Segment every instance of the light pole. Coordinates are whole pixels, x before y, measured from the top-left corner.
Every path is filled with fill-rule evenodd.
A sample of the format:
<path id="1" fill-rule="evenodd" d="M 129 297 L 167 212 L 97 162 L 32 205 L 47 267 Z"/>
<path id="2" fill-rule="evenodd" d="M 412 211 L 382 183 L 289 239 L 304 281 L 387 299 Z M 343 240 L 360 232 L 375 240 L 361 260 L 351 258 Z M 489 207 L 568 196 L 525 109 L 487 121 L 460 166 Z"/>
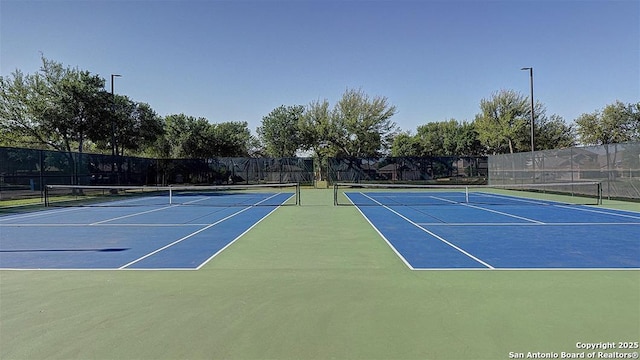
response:
<path id="1" fill-rule="evenodd" d="M 116 154 L 115 133 L 116 128 L 115 123 L 115 106 L 114 83 L 114 78 L 123 76 L 118 74 L 111 74 L 111 98 L 112 102 L 111 125 L 111 136 L 112 158 L 112 173 L 116 172 Z M 116 174 L 111 174 L 114 175 Z"/>
<path id="2" fill-rule="evenodd" d="M 534 107 L 533 86 L 533 68 L 531 67 L 525 67 L 520 70 L 528 70 L 530 75 L 530 87 L 531 109 L 531 136 L 530 134 L 531 140 L 531 151 L 533 152 L 535 151 L 534 146 Z"/>
<path id="3" fill-rule="evenodd" d="M 533 85 L 533 67 L 524 67 L 520 70 L 528 70 L 530 75 L 530 87 L 531 109 L 531 118 L 530 122 L 531 122 L 530 126 L 531 130 L 530 138 L 531 142 L 531 155 L 532 165 L 533 181 L 535 182 L 535 159 L 534 136 L 534 127 L 535 123 L 534 118 L 534 108 Z"/>
<path id="4" fill-rule="evenodd" d="M 112 102 L 112 119 L 111 123 L 112 127 L 112 140 L 111 138 L 112 146 L 112 156 L 116 157 L 115 156 L 115 148 L 116 150 L 115 143 L 115 105 L 114 84 L 114 78 L 116 77 L 120 77 L 123 75 L 115 74 L 111 74 L 111 92 L 112 98 L 111 96 Z"/>

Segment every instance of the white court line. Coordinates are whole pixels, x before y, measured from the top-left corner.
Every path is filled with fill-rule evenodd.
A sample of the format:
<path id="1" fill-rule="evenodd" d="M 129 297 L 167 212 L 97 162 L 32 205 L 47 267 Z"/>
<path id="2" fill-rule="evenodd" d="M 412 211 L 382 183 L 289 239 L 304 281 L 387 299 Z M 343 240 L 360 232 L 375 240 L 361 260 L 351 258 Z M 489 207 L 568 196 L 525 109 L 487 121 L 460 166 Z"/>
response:
<path id="1" fill-rule="evenodd" d="M 375 202 L 381 206 L 397 215 L 418 228 L 441 241 L 479 263 L 485 266 L 490 269 L 494 269 L 494 267 L 486 262 L 473 255 L 461 248 L 455 245 L 438 235 L 420 226 L 416 223 L 394 210 L 361 192 L 360 194 L 366 197 Z"/>
<path id="2" fill-rule="evenodd" d="M 613 212 L 609 212 L 604 210 L 599 210 L 590 208 L 582 207 L 575 207 L 563 205 L 555 205 L 553 206 L 575 210 L 587 212 L 591 212 L 601 214 L 616 216 L 635 219 L 639 219 L 640 221 L 640 215 L 636 216 L 632 215 L 622 214 Z"/>
<path id="3" fill-rule="evenodd" d="M 131 214 L 113 218 L 97 222 L 90 224 L 91 225 L 97 225 L 113 221 L 145 214 L 168 209 L 175 207 L 175 206 L 186 205 L 206 200 L 207 199 L 206 197 L 200 199 L 194 200 L 181 204 L 171 205 L 156 209 L 153 209 L 141 212 Z"/>
<path id="4" fill-rule="evenodd" d="M 116 269 L 112 268 L 56 268 L 50 269 L 28 268 L 0 268 L 0 270 L 15 271 L 115 271 L 113 270 L 122 271 L 192 271 L 199 270 L 217 255 L 227 248 L 268 216 L 272 214 L 277 208 L 282 207 L 279 205 L 244 232 L 233 240 L 233 241 L 217 252 L 196 268 L 124 268 L 124 266 Z M 102 224 L 101 226 L 171 226 L 188 226 L 195 225 L 211 227 L 216 224 L 139 224 Z M 87 224 L 69 224 L 75 226 L 90 226 Z M 282 202 L 284 203 L 290 199 L 295 195 L 292 195 L 287 199 Z M 250 206 L 241 211 L 243 211 L 254 206 Z M 279 195 L 278 193 L 270 197 L 273 197 Z M 51 224 L 42 224 L 46 226 Z M 234 216 L 235 214 L 228 217 Z M 193 234 L 188 236 L 193 236 Z M 203 231 L 204 229 L 199 230 Z"/>
<path id="5" fill-rule="evenodd" d="M 493 269 L 485 268 L 414 268 L 409 266 L 410 270 L 421 271 L 477 271 L 568 271 L 572 272 L 579 271 L 640 271 L 640 267 L 620 268 L 543 268 L 497 268 Z M 1 271 L 14 271 L 18 272 L 25 271 L 62 271 L 66 272 L 73 271 L 148 271 L 196 271 L 200 269 L 196 268 L 131 268 L 125 269 L 103 268 L 49 268 L 45 269 L 37 268 L 0 268 Z"/>
<path id="6" fill-rule="evenodd" d="M 132 261 L 118 268 L 119 269 L 124 269 L 153 255 L 170 247 L 175 245 L 204 231 L 237 215 L 254 207 L 254 205 L 251 205 L 228 216 L 204 227 L 175 241 L 156 250 L 139 258 Z M 274 197 L 280 194 L 275 194 L 255 204 L 257 205 Z"/>
<path id="7" fill-rule="evenodd" d="M 207 223 L 138 223 L 128 223 L 124 224 L 120 223 L 114 224 L 94 224 L 72 223 L 37 223 L 33 224 L 29 223 L 17 223 L 13 224 L 0 224 L 0 227 L 6 228 L 13 227 L 23 227 L 27 228 L 32 227 L 186 227 L 203 226 L 210 225 Z"/>
<path id="8" fill-rule="evenodd" d="M 589 208 L 583 205 L 574 206 L 567 205 L 554 201 L 549 200 L 545 202 L 534 201 L 516 197 L 496 195 L 492 194 L 480 193 L 475 193 L 485 197 L 489 197 L 504 198 L 516 201 L 535 204 L 549 205 L 561 208 L 580 211 L 616 216 L 635 219 L 640 219 L 640 215 L 637 216 L 633 215 L 622 214 L 609 211 L 614 211 L 614 209 L 597 209 Z M 632 212 L 631 210 L 626 212 Z"/>
<path id="9" fill-rule="evenodd" d="M 484 208 L 479 206 L 462 203 L 448 199 L 435 196 L 428 196 L 431 198 L 450 203 L 454 204 L 458 204 L 469 207 L 498 214 L 526 221 L 538 224 L 545 224 L 539 221 L 519 216 L 511 214 L 490 209 Z M 370 197 L 368 197 L 372 200 L 376 202 L 381 205 L 383 205 Z"/>
<path id="10" fill-rule="evenodd" d="M 627 268 L 623 267 L 619 268 L 581 268 L 577 267 L 569 268 L 553 268 L 498 268 L 494 269 L 474 268 L 417 268 L 412 270 L 421 271 L 490 271 L 488 270 L 495 271 L 572 271 L 570 272 L 579 271 L 636 271 L 640 270 L 640 267 L 633 267 Z"/>
<path id="11" fill-rule="evenodd" d="M 174 207 L 172 206 L 168 206 L 160 208 L 149 210 L 131 214 L 121 216 L 104 220 L 103 221 L 95 222 L 88 225 L 99 225 L 104 223 L 122 219 L 136 216 L 148 213 L 164 210 L 170 208 Z"/>
<path id="12" fill-rule="evenodd" d="M 541 201 L 537 201 L 532 199 L 528 199 L 510 195 L 502 195 L 492 194 L 480 192 L 475 192 L 474 194 L 479 196 L 490 197 L 509 200 L 517 201 L 527 203 L 538 205 L 548 205 L 553 204 L 558 202 L 550 200 Z"/>
<path id="13" fill-rule="evenodd" d="M 542 225 L 549 226 L 599 226 L 605 225 L 607 226 L 616 225 L 640 225 L 640 222 L 604 222 L 592 223 L 576 222 L 574 223 L 545 223 L 541 224 L 535 223 L 418 223 L 418 225 L 425 226 L 436 226 L 434 225 L 443 226 L 538 226 Z"/>
<path id="14" fill-rule="evenodd" d="M 71 209 L 49 210 L 45 210 L 27 214 L 23 215 L 16 215 L 14 216 L 10 215 L 6 217 L 0 217 L 0 221 L 12 220 L 28 218 L 42 216 L 57 215 L 55 214 L 66 212 L 77 211 L 81 209 L 79 208 L 69 208 Z"/>
<path id="15" fill-rule="evenodd" d="M 542 222 L 524 217 L 519 216 L 499 211 L 485 208 L 479 206 L 462 203 L 461 205 L 476 209 L 477 209 L 490 212 L 518 219 L 523 220 L 537 224 L 544 224 L 546 223 Z"/>
<path id="16" fill-rule="evenodd" d="M 412 270 L 416 270 L 403 256 L 391 243 L 385 236 L 369 219 L 362 211 L 359 206 L 355 205 L 347 193 L 343 194 L 356 208 L 364 218 L 382 238 L 392 250 L 401 260 L 408 268 Z"/>
<path id="17" fill-rule="evenodd" d="M 270 215 L 276 210 L 282 206 L 282 204 L 276 207 L 271 211 L 247 229 L 226 245 L 211 256 L 196 268 L 197 271 L 204 266 L 209 262 L 215 257 L 234 243 L 261 222 Z M 283 204 L 294 196 L 295 195 L 291 195 L 290 197 L 283 201 Z"/>

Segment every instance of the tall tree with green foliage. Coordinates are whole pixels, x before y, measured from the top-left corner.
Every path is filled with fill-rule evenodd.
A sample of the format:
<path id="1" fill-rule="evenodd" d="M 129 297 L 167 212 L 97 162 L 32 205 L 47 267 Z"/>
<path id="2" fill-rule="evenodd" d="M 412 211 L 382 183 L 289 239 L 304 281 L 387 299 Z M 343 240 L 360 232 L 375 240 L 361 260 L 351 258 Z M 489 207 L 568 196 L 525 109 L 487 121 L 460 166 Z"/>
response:
<path id="1" fill-rule="evenodd" d="M 639 117 L 640 103 L 626 105 L 619 101 L 614 102 L 616 103 L 605 106 L 603 110 L 590 113 L 582 114 L 576 121 L 578 137 L 581 143 L 587 145 L 603 145 L 614 144 L 614 150 L 618 143 L 640 140 L 640 126 Z M 615 158 L 611 159 L 609 146 L 605 146 L 607 169 L 611 169 L 616 162 L 617 151 L 613 152 Z M 608 179 L 612 180 L 617 176 L 615 172 L 607 171 Z"/>
<path id="2" fill-rule="evenodd" d="M 171 158 L 202 158 L 248 156 L 250 146 L 256 141 L 251 135 L 246 122 L 226 122 L 218 124 L 212 124 L 204 117 L 197 118 L 183 114 L 174 114 L 164 118 L 164 136 L 156 142 L 161 156 Z"/>
<path id="3" fill-rule="evenodd" d="M 376 157 L 387 153 L 391 146 L 393 137 L 397 131 L 397 125 L 391 119 L 396 112 L 396 107 L 389 104 L 387 98 L 378 96 L 371 98 L 361 90 L 347 89 L 332 111 L 330 119 L 330 123 L 333 129 L 329 133 L 328 141 L 335 149 L 338 156 L 363 158 L 370 157 Z"/>
<path id="4" fill-rule="evenodd" d="M 391 156 L 396 157 L 405 157 L 420 156 L 421 151 L 420 150 L 418 141 L 416 136 L 409 133 L 405 131 L 400 133 L 395 136 L 392 143 L 391 152 Z"/>
<path id="5" fill-rule="evenodd" d="M 65 67 L 60 63 L 42 57 L 42 66 L 39 73 L 24 76 L 18 69 L 9 77 L 0 79 L 0 127 L 10 135 L 1 142 L 5 143 L 9 140 L 24 141 L 63 152 L 65 160 L 58 165 L 58 169 L 63 169 L 69 174 L 71 183 L 76 184 L 79 180 L 77 176 L 79 166 L 78 161 L 82 161 L 82 157 L 76 157 L 71 151 L 76 150 L 82 154 L 87 140 L 97 141 L 103 136 L 109 115 L 108 109 L 109 95 L 104 89 L 104 79 L 87 71 L 82 71 L 76 68 Z"/>
<path id="6" fill-rule="evenodd" d="M 262 126 L 257 128 L 257 133 L 265 145 L 266 152 L 269 156 L 276 157 L 294 157 L 298 151 L 303 147 L 300 126 L 305 109 L 302 105 L 287 106 L 282 105 L 272 111 L 262 119 Z"/>
<path id="7" fill-rule="evenodd" d="M 480 105 L 481 113 L 476 116 L 474 123 L 480 142 L 487 148 L 488 152 L 493 154 L 509 152 L 513 153 L 521 150 L 516 145 L 519 141 L 522 142 L 522 137 L 528 127 L 530 112 L 530 107 L 527 98 L 520 94 L 512 90 L 503 90 L 493 94 L 490 99 L 482 99 Z"/>
<path id="8" fill-rule="evenodd" d="M 208 119 L 202 118 L 197 118 L 183 114 L 166 115 L 164 124 L 165 134 L 165 143 L 163 147 L 166 152 L 167 157 L 174 158 L 194 158 L 203 157 L 207 153 L 210 146 L 208 138 L 206 134 L 209 127 Z"/>
<path id="9" fill-rule="evenodd" d="M 562 117 L 554 114 L 549 118 L 543 117 L 539 119 L 535 125 L 535 140 L 536 150 L 545 150 L 571 147 L 576 145 L 575 135 L 575 131 L 572 125 L 567 124 Z"/>
<path id="10" fill-rule="evenodd" d="M 85 141 L 99 139 L 104 133 L 107 126 L 109 95 L 104 89 L 104 79 L 87 71 L 82 71 L 76 68 L 65 67 L 60 63 L 43 58 L 40 73 L 25 75 L 17 70 L 9 77 L 0 77 L 0 126 L 14 137 L 48 146 L 59 151 L 70 152 L 75 149 L 82 153 Z"/>
<path id="11" fill-rule="evenodd" d="M 148 147 L 153 145 L 159 137 L 163 136 L 163 124 L 162 120 L 148 104 L 135 102 L 125 96 L 119 95 L 115 95 L 114 103 L 115 133 L 115 146 L 116 154 L 121 156 L 125 155 L 125 151 L 135 154 L 142 152 Z M 107 144 L 111 146 L 111 138 L 110 134 L 106 134 L 104 138 L 107 140 Z"/>
<path id="12" fill-rule="evenodd" d="M 298 127 L 300 134 L 302 150 L 312 151 L 322 179 L 327 176 L 325 172 L 328 157 L 361 157 L 378 157 L 389 152 L 393 139 L 397 131 L 397 125 L 390 119 L 396 112 L 396 107 L 389 104 L 387 98 L 378 96 L 371 98 L 361 90 L 347 89 L 340 100 L 331 108 L 327 100 L 312 101 L 307 107 Z"/>
<path id="13" fill-rule="evenodd" d="M 212 139 L 213 146 L 211 153 L 213 157 L 246 157 L 250 155 L 251 149 L 257 141 L 251 134 L 247 122 L 221 122 L 223 123 L 212 124 L 209 133 Z"/>
<path id="14" fill-rule="evenodd" d="M 619 101 L 614 102 L 616 103 L 605 106 L 603 110 L 583 114 L 576 119 L 577 132 L 580 143 L 587 145 L 597 145 L 619 143 L 640 140 L 640 103 L 626 105 Z"/>
<path id="15" fill-rule="evenodd" d="M 461 123 L 453 119 L 448 121 L 426 123 L 417 127 L 417 135 L 411 136 L 405 133 L 395 137 L 392 149 L 392 156 L 475 156 L 483 154 L 483 149 L 479 141 L 473 123 L 462 122 Z"/>
<path id="16" fill-rule="evenodd" d="M 396 107 L 389 104 L 386 97 L 378 97 L 371 98 L 361 90 L 347 89 L 336 105 L 331 110 L 327 101 L 318 101 L 310 103 L 307 109 L 307 113 L 301 126 L 304 139 L 311 139 L 314 143 L 305 145 L 322 152 L 325 156 L 340 157 L 377 157 L 388 152 L 397 131 L 397 125 L 390 119 L 396 112 Z"/>

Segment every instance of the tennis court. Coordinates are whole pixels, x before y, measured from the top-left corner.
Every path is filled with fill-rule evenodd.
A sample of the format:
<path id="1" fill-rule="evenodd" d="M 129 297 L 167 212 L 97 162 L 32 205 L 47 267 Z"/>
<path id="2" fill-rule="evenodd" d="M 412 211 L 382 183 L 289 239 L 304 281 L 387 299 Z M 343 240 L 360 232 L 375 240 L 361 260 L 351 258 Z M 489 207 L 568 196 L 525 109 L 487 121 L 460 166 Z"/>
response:
<path id="1" fill-rule="evenodd" d="M 515 191 L 488 192 L 496 188 L 477 187 L 480 191 L 469 191 L 468 187 L 453 188 L 431 187 L 393 187 L 378 185 L 338 184 L 338 187 L 354 189 L 343 193 L 347 201 L 355 206 L 409 268 L 417 270 L 432 269 L 640 269 L 640 213 L 615 210 L 583 205 L 592 202 L 599 203 L 600 199 L 584 196 L 572 196 L 569 201 L 558 195 L 558 190 L 549 195 L 538 192 Z M 339 204 L 338 191 L 336 187 L 334 203 Z"/>
<path id="2" fill-rule="evenodd" d="M 175 199 L 179 202 L 165 210 L 167 198 L 155 197 L 153 205 L 142 206 L 143 197 L 126 196 L 121 204 L 107 204 L 103 201 L 83 206 L 59 206 L 43 211 L 3 216 L 0 231 L 22 231 L 46 238 L 22 240 L 39 242 L 11 248 L 2 244 L 2 262 L 14 256 L 37 256 L 43 265 L 45 253 L 51 261 L 73 255 L 88 263 L 84 269 L 104 268 L 99 271 L 0 271 L 1 331 L 0 346 L 1 358 L 38 359 L 133 359 L 220 358 L 237 359 L 507 359 L 510 352 L 548 352 L 575 351 L 575 342 L 596 339 L 634 340 L 638 338 L 638 271 L 589 270 L 585 271 L 478 271 L 474 268 L 453 267 L 448 256 L 448 266 L 456 271 L 411 271 L 359 212 L 377 211 L 389 217 L 399 217 L 380 205 L 334 206 L 331 190 L 307 189 L 302 190 L 302 206 L 239 206 L 202 206 L 202 202 L 179 204 L 198 199 L 198 195 Z M 264 217 L 246 218 L 242 228 L 251 229 L 196 271 L 185 271 L 173 265 L 162 271 L 116 270 L 136 257 L 122 258 L 109 265 L 89 266 L 87 259 L 120 257 L 153 235 L 177 240 L 224 218 L 220 212 L 232 213 L 250 208 L 173 246 L 184 246 L 182 254 L 165 249 L 176 260 L 186 260 L 190 242 L 209 258 L 217 251 L 203 249 L 199 236 L 212 240 L 221 226 L 255 211 L 269 213 Z M 101 243 L 115 230 L 133 233 L 129 243 Z M 74 243 L 49 244 L 53 237 L 65 235 L 75 238 Z M 82 238 L 78 231 L 92 231 L 100 240 Z M 466 220 L 454 227 L 462 231 L 479 219 Z M 620 205 L 628 214 L 637 215 L 637 206 Z M 435 205 L 434 210 L 444 214 L 450 205 Z M 156 243 L 155 250 L 171 242 L 167 238 Z M 195 259 L 189 269 L 196 269 L 203 259 Z M 147 248 L 139 254 L 150 254 L 152 246 Z M 24 249 L 46 251 L 11 252 Z M 593 209 L 611 211 L 602 205 Z M 161 269 L 156 264 L 146 269 Z M 450 207 L 465 208 L 462 203 Z"/>
<path id="3" fill-rule="evenodd" d="M 282 184 L 278 186 L 194 187 L 149 188 L 129 187 L 79 187 L 51 186 L 47 191 L 65 195 L 56 197 L 48 196 L 46 201 L 59 205 L 49 210 L 0 218 L 0 264 L 3 269 L 198 269 L 280 206 L 298 202 L 298 191 L 295 184 Z"/>
<path id="4" fill-rule="evenodd" d="M 403 262 L 411 270 L 446 269 L 640 269 L 640 213 L 582 205 L 602 201 L 592 197 L 572 196 L 570 201 L 561 201 L 557 190 L 547 197 L 539 192 L 489 192 L 487 188 L 409 187 L 368 184 L 337 184 L 334 194 L 336 205 L 353 204 Z M 2 269 L 199 269 L 279 207 L 300 204 L 299 189 L 294 183 L 263 186 L 138 188 L 134 187 L 75 187 L 53 186 L 48 189 L 47 201 L 56 205 L 49 210 L 1 217 L 0 265 Z M 578 191 L 582 193 L 598 193 L 598 189 Z"/>

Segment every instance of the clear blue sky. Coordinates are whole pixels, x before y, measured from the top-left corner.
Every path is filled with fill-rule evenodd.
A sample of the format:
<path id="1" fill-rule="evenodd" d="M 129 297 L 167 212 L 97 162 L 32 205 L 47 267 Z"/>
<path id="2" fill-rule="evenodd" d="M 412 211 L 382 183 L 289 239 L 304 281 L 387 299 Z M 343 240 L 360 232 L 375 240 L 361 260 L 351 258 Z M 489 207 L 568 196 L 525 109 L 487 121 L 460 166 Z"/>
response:
<path id="1" fill-rule="evenodd" d="M 280 105 L 307 105 L 310 101 L 327 99 L 332 106 L 347 88 L 359 88 L 371 96 L 385 96 L 399 111 L 393 119 L 403 130 L 413 130 L 423 123 L 452 119 L 471 122 L 479 111 L 479 101 L 502 89 L 512 89 L 529 96 L 529 75 L 520 68 L 534 66 L 534 98 L 547 106 L 547 115 L 556 114 L 570 122 L 583 113 L 595 111 L 617 100 L 627 103 L 640 101 L 640 0 L 580 1 L 576 0 L 446 1 L 324 1 L 316 0 L 211 1 L 201 0 L 163 1 L 141 0 L 120 1 L 0 0 L 0 75 L 5 76 L 20 68 L 25 74 L 38 72 L 41 52 L 50 59 L 105 77 L 110 90 L 110 73 L 123 74 L 115 83 L 115 91 L 136 101 L 149 103 L 160 116 L 183 113 L 216 122 L 247 121 L 253 134 L 264 116 Z"/>

